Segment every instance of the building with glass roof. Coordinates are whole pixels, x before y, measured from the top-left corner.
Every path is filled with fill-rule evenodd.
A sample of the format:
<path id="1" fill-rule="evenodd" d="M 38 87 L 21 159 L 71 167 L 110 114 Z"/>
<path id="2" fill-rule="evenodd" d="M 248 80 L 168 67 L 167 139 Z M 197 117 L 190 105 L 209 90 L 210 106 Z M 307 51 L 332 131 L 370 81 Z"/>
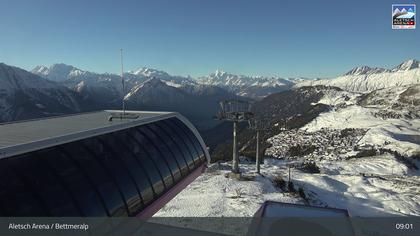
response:
<path id="1" fill-rule="evenodd" d="M 118 111 L 100 111 L 95 112 L 0 124 L 0 216 L 135 216 L 147 218 L 151 216 L 201 173 L 210 159 L 205 143 L 193 125 L 182 115 L 172 112 L 147 112 L 127 111 L 125 115 Z"/>

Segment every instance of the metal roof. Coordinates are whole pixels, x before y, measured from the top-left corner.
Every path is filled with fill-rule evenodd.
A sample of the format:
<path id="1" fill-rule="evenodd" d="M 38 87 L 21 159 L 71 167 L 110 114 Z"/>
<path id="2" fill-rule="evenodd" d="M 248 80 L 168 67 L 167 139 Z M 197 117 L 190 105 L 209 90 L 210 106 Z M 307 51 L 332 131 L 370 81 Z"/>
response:
<path id="1" fill-rule="evenodd" d="M 109 116 L 117 114 L 121 114 L 121 111 L 104 110 L 106 111 L 100 111 L 53 117 L 23 121 L 0 124 L 0 158 L 6 157 L 20 153 L 29 151 L 43 147 L 52 146 L 67 142 L 127 128 L 175 116 L 180 116 L 175 112 L 158 112 L 136 111 L 126 111 L 126 113 L 138 116 L 137 118 L 129 119 L 123 119 L 115 118 L 109 121 Z"/>

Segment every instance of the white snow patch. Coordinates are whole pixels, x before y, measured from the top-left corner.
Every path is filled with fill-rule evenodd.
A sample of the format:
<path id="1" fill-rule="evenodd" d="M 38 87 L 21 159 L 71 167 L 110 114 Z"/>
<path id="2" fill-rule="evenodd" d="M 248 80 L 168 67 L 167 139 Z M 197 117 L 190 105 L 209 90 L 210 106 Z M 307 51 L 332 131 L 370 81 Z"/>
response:
<path id="1" fill-rule="evenodd" d="M 283 192 L 273 186 L 272 179 L 277 175 L 279 170 L 277 166 L 268 165 L 262 164 L 262 176 L 254 174 L 254 165 L 250 164 L 241 164 L 241 172 L 250 174 L 255 179 L 250 181 L 232 179 L 224 176 L 230 172 L 230 167 L 226 164 L 220 164 L 214 163 L 206 173 L 205 172 L 154 215 L 156 217 L 232 217 L 252 217 L 264 201 L 269 200 L 293 203 L 302 203 L 304 202 L 300 199 Z"/>

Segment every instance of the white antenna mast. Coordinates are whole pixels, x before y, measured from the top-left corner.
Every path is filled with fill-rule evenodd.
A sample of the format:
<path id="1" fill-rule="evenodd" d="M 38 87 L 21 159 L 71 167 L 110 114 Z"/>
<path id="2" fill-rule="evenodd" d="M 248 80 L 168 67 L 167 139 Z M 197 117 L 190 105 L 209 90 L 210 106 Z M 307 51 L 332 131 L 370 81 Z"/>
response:
<path id="1" fill-rule="evenodd" d="M 125 116 L 125 87 L 124 79 L 123 75 L 124 71 L 123 64 L 123 49 L 120 49 L 120 53 L 121 67 L 121 74 L 122 90 L 122 103 L 123 115 Z"/>

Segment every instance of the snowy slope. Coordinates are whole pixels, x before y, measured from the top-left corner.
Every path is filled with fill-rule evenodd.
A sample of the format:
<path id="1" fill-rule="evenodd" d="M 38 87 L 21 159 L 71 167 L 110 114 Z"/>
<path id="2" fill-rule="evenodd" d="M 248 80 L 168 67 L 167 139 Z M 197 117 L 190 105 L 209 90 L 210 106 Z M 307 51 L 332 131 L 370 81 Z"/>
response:
<path id="1" fill-rule="evenodd" d="M 311 81 L 305 81 L 294 86 L 296 87 L 320 85 L 333 86 L 349 91 L 358 92 L 367 92 L 379 89 L 398 86 L 418 84 L 420 83 L 420 71 L 419 62 L 415 60 L 409 60 L 390 70 L 378 68 L 358 67 L 343 75 L 333 79 L 326 79 Z"/>
<path id="2" fill-rule="evenodd" d="M 165 217 L 252 217 L 263 202 L 268 200 L 302 204 L 305 202 L 302 199 L 291 194 L 283 192 L 275 186 L 272 181 L 279 173 L 279 167 L 263 164 L 261 170 L 262 176 L 255 174 L 255 166 L 251 163 L 241 163 L 241 172 L 250 179 L 248 180 L 239 180 L 226 177 L 225 175 L 229 173 L 231 168 L 230 164 L 226 163 L 213 163 L 208 170 L 199 177 L 159 211 L 153 216 Z"/>
<path id="3" fill-rule="evenodd" d="M 420 216 L 420 179 L 418 174 L 411 176 L 406 175 L 409 171 L 405 165 L 399 162 L 392 156 L 386 155 L 384 156 L 379 156 L 333 162 L 323 161 L 317 163 L 321 170 L 321 174 L 314 174 L 304 173 L 297 170 L 293 170 L 293 178 L 297 184 L 302 187 L 312 200 L 312 204 L 347 209 L 352 216 L 363 216 L 367 217 L 382 216 L 400 216 L 409 215 Z"/>
<path id="4" fill-rule="evenodd" d="M 320 168 L 320 173 L 307 173 L 299 169 L 293 169 L 292 174 L 295 184 L 304 189 L 312 205 L 328 206 L 347 209 L 354 216 L 369 216 L 420 215 L 420 171 L 415 166 L 420 167 L 420 162 L 414 157 L 420 153 L 420 85 L 407 85 L 380 89 L 367 93 L 359 93 L 336 90 L 326 90 L 318 102 L 311 103 L 314 106 L 320 104 L 331 106 L 328 110 L 320 114 L 313 120 L 298 130 L 286 130 L 266 140 L 272 145 L 264 153 L 284 160 L 273 160 L 265 164 L 273 164 L 273 168 L 290 163 L 314 162 Z M 417 65 L 413 63 L 403 63 L 391 73 L 411 73 Z M 290 153 L 291 147 L 310 147 L 314 145 L 312 151 L 294 157 Z M 370 75 L 376 74 L 361 70 L 354 70 L 355 74 L 366 73 Z M 360 156 L 362 150 L 369 150 Z M 287 168 L 283 167 L 285 177 Z"/>
<path id="5" fill-rule="evenodd" d="M 301 128 L 310 132 L 316 132 L 323 128 L 335 129 L 356 128 L 369 129 L 363 139 L 359 141 L 359 145 L 368 144 L 378 147 L 390 149 L 409 156 L 420 152 L 420 124 L 419 120 L 420 114 L 420 101 L 419 97 L 420 91 L 420 84 L 413 86 L 405 86 L 388 88 L 374 91 L 368 94 L 359 95 L 355 93 L 351 95 L 352 99 L 347 99 L 346 103 L 338 102 L 341 106 L 337 106 L 337 102 L 343 96 L 335 95 L 337 96 L 326 95 L 318 102 L 326 104 L 333 105 L 330 111 L 322 113 L 311 122 Z"/>
<path id="6" fill-rule="evenodd" d="M 156 78 L 153 78 L 146 81 L 135 86 L 129 91 L 125 97 L 125 100 L 132 102 L 147 104 L 148 103 L 152 104 L 167 103 L 178 103 L 186 99 L 188 99 L 188 95 L 181 90 L 173 86 L 167 84 L 161 80 Z"/>
<path id="7" fill-rule="evenodd" d="M 352 216 L 385 216 L 420 215 L 420 179 L 417 172 L 413 173 L 404 165 L 388 154 L 376 157 L 353 159 L 346 161 L 322 161 L 317 163 L 321 170 L 319 174 L 307 173 L 295 168 L 291 168 L 291 175 L 295 188 L 302 187 L 311 205 L 324 206 L 347 209 Z M 269 200 L 289 203 L 304 204 L 304 200 L 296 194 L 284 192 L 273 185 L 273 178 L 280 176 L 286 181 L 288 177 L 288 165 L 296 162 L 267 158 L 261 166 L 261 176 L 255 173 L 255 165 L 251 162 L 245 162 L 241 159 L 240 167 L 243 174 L 248 180 L 238 180 L 225 177 L 230 170 L 230 163 L 215 163 L 205 172 L 154 215 L 156 217 L 245 217 L 253 216 L 263 202 Z M 189 227 L 189 222 L 183 222 L 184 226 Z M 224 232 L 229 232 L 233 230 L 226 228 Z"/>

